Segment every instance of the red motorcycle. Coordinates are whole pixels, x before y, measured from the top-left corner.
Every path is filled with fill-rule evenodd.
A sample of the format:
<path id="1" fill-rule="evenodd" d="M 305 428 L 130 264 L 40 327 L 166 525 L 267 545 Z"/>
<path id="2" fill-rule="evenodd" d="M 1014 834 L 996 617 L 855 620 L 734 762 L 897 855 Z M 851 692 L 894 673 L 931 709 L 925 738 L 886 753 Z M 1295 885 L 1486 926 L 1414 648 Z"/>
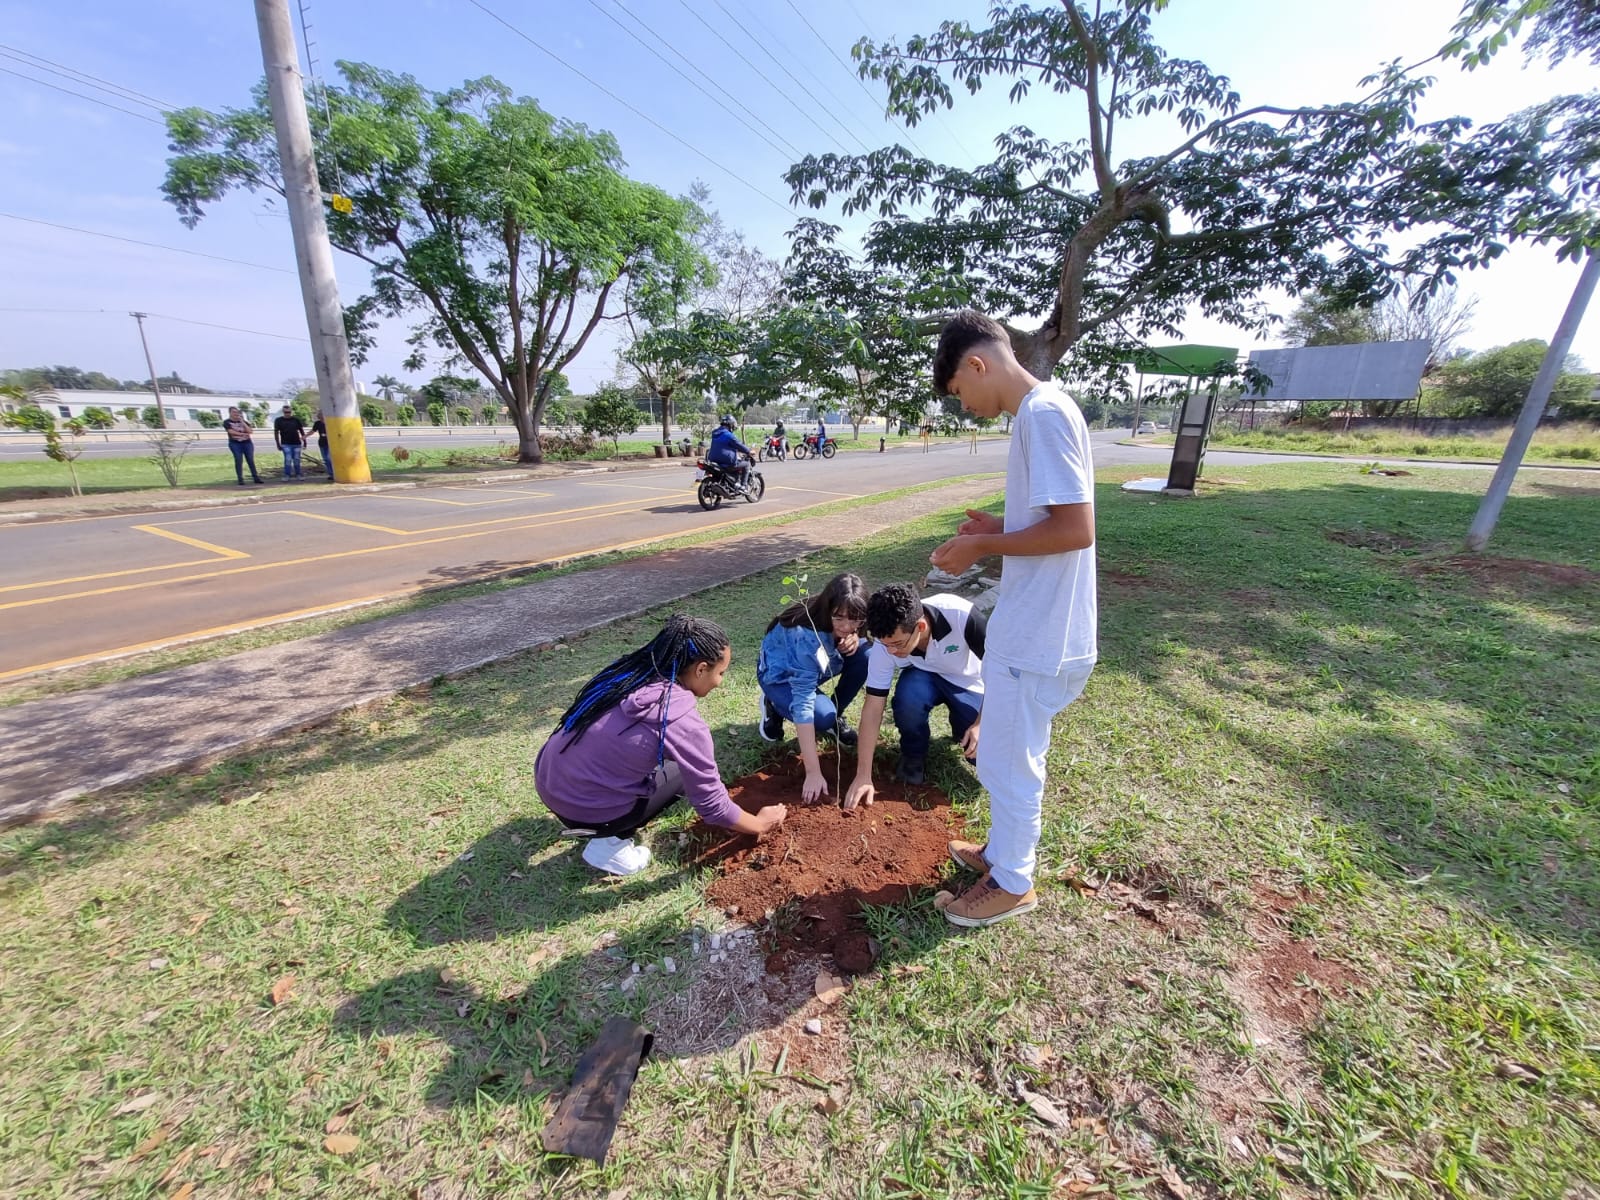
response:
<path id="1" fill-rule="evenodd" d="M 814 455 L 826 459 L 832 459 L 837 451 L 837 445 L 835 439 L 830 436 L 823 441 L 819 448 L 817 435 L 813 434 L 806 437 L 794 447 L 793 454 L 798 461 Z"/>
<path id="2" fill-rule="evenodd" d="M 788 445 L 782 436 L 774 434 L 767 437 L 760 448 L 758 454 L 759 461 L 781 461 L 786 460 L 788 453 Z"/>

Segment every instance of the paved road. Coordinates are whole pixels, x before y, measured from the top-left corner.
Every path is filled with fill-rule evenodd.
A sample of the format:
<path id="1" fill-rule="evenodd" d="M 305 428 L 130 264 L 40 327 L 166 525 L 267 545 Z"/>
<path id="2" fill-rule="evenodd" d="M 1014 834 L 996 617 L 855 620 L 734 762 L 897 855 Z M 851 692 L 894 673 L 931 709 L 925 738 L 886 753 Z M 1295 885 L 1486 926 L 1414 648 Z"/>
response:
<path id="1" fill-rule="evenodd" d="M 758 504 L 732 504 L 708 513 L 695 502 L 691 472 L 676 462 L 645 470 L 482 485 L 448 485 L 373 493 L 347 493 L 314 481 L 273 488 L 281 500 L 242 507 L 112 516 L 5 527 L 0 538 L 0 679 L 409 593 L 434 586 L 483 578 L 525 565 L 608 548 L 619 548 L 845 498 L 958 475 L 1003 469 L 1005 441 L 981 441 L 976 456 L 963 444 L 882 454 L 849 453 L 830 460 L 765 464 L 766 498 Z"/>
<path id="2" fill-rule="evenodd" d="M 596 550 L 621 548 L 844 498 L 864 496 L 916 483 L 1003 468 L 1008 442 L 991 439 L 972 454 L 964 444 L 944 444 L 925 454 L 913 445 L 882 455 L 854 452 L 830 460 L 765 464 L 766 497 L 759 505 L 735 504 L 707 513 L 694 501 L 691 473 L 676 461 L 647 470 L 485 485 L 449 485 L 374 493 L 343 493 L 316 482 L 274 488 L 282 499 L 246 507 L 98 517 L 0 528 L 0 679 L 351 606 Z M 1093 434 L 1098 466 L 1149 462 L 1152 475 L 1164 474 L 1170 448 L 1115 445 L 1125 430 Z M 1212 468 L 1298 460 L 1293 456 L 1213 452 L 1206 459 Z"/>

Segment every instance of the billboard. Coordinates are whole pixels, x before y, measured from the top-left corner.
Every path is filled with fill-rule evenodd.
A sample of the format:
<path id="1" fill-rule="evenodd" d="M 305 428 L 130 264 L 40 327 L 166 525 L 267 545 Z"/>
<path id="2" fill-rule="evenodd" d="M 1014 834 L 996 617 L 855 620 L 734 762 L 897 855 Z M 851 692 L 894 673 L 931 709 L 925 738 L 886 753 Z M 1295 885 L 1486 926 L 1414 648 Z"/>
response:
<path id="1" fill-rule="evenodd" d="M 1271 387 L 1255 398 L 1270 401 L 1330 401 L 1407 400 L 1415 397 L 1430 354 L 1430 343 L 1425 339 L 1406 341 L 1252 351 L 1248 363 L 1271 380 Z"/>

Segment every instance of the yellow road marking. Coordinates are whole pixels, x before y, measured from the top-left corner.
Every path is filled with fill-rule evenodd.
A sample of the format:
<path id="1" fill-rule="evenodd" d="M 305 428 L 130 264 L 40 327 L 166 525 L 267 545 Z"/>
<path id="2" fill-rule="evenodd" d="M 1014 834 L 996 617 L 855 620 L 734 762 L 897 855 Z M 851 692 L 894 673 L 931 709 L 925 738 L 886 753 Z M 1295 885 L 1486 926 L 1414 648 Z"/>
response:
<path id="1" fill-rule="evenodd" d="M 100 651 L 21 668 L 0 672 L 0 681 L 96 661 L 111 659 L 210 637 L 245 631 L 267 625 L 354 608 L 385 600 L 399 599 L 431 589 L 432 585 L 419 585 L 361 598 L 257 618 L 243 622 L 173 635 L 109 650 Z M 668 540 L 757 518 L 746 513 L 737 517 L 700 526 L 683 533 L 652 536 L 576 551 L 572 555 L 530 560 L 507 568 L 513 570 L 541 563 L 561 562 L 576 558 L 589 558 L 623 551 L 654 542 Z M 820 505 L 809 505 L 786 511 L 786 515 Z M 246 570 L 290 564 L 261 564 Z M 447 538 L 438 541 L 462 540 Z M 229 571 L 216 574 L 233 574 Z"/>
<path id="2" fill-rule="evenodd" d="M 307 512 L 299 510 L 279 510 L 281 515 L 293 515 L 314 520 L 402 537 L 410 535 L 406 530 L 322 514 Z"/>
<path id="3" fill-rule="evenodd" d="M 133 568 L 74 577 L 47 580 L 23 584 L 0 586 L 0 593 L 10 592 L 88 582 L 104 579 L 211 564 L 218 560 L 213 559 L 187 560 L 156 566 Z"/>
<path id="4" fill-rule="evenodd" d="M 861 495 L 853 493 L 844 493 L 817 488 L 786 485 L 772 485 L 766 490 L 773 491 L 783 491 L 804 492 L 853 499 L 861 499 Z"/>
<path id="5" fill-rule="evenodd" d="M 210 552 L 226 559 L 246 558 L 250 557 L 249 553 L 220 546 L 163 529 L 153 524 L 131 526 L 133 530 L 149 533 L 176 541 L 195 548 Z"/>
<path id="6" fill-rule="evenodd" d="M 595 513 L 636 504 L 634 500 L 621 500 L 601 504 L 580 506 L 543 512 L 524 513 L 512 516 L 408 530 L 372 525 L 360 526 L 404 537 L 415 537 L 539 519 L 573 513 Z M 341 518 L 318 517 L 300 510 L 275 509 L 268 512 L 243 512 L 235 514 L 222 514 L 164 522 L 169 525 L 180 525 L 290 514 L 312 516 L 316 519 L 360 525 L 360 523 Z"/>

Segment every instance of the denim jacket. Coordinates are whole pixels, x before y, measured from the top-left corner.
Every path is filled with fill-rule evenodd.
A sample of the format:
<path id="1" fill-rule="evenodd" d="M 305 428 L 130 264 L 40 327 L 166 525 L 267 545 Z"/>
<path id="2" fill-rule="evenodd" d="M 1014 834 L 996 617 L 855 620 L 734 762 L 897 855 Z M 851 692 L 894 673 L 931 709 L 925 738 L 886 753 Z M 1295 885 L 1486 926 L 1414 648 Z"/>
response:
<path id="1" fill-rule="evenodd" d="M 824 682 L 841 673 L 844 664 L 831 632 L 816 633 L 807 622 L 793 627 L 776 625 L 764 636 L 757 666 L 758 681 L 769 699 L 782 700 L 781 692 L 787 691 L 790 709 L 783 716 L 797 725 L 815 724 L 814 708 L 817 689 Z"/>

